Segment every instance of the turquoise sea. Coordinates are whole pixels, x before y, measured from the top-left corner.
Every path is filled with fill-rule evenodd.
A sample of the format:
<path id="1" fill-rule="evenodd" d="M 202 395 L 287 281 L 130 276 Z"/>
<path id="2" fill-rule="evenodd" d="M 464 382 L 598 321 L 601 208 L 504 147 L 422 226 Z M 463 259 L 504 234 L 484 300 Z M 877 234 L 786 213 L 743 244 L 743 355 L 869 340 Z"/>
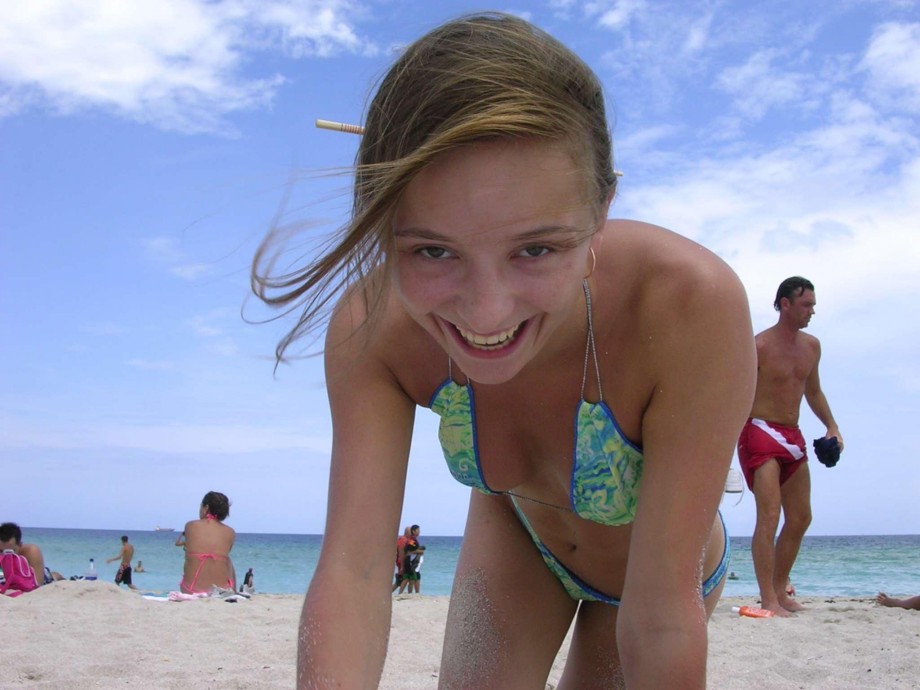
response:
<path id="1" fill-rule="evenodd" d="M 892 536 L 806 536 L 792 578 L 799 596 L 830 596 L 871 597 L 881 590 L 893 594 L 920 594 L 920 535 L 896 535 Z M 38 544 L 45 554 L 46 564 L 66 577 L 84 574 L 91 557 L 96 561 L 100 579 L 113 580 L 118 563 L 106 564 L 105 560 L 119 554 L 121 534 L 127 534 L 136 548 L 135 561 L 142 560 L 146 572 L 135 574 L 135 584 L 144 592 L 166 592 L 177 589 L 183 562 L 183 550 L 174 545 L 178 532 L 130 531 L 41 528 L 24 528 L 24 541 Z M 321 535 L 262 534 L 239 533 L 231 555 L 240 579 L 249 567 L 254 569 L 256 591 L 268 593 L 305 593 L 315 567 L 322 539 Z M 462 537 L 424 536 L 421 541 L 427 547 L 422 573 L 422 594 L 449 595 Z M 731 537 L 733 556 L 730 568 L 739 579 L 727 581 L 724 596 L 757 596 L 749 538 Z"/>

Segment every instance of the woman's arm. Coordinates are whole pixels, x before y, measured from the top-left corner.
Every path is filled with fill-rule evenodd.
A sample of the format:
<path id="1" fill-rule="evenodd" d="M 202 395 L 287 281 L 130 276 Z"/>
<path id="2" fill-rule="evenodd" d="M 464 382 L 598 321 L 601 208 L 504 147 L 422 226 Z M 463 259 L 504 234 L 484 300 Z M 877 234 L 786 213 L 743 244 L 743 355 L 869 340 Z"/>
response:
<path id="1" fill-rule="evenodd" d="M 227 561 L 229 573 L 228 574 L 231 583 L 235 591 L 239 584 L 234 564 L 230 555 L 229 555 L 235 543 L 236 534 L 234 529 L 228 527 L 230 530 L 230 542 L 227 551 L 228 554 Z"/>
<path id="2" fill-rule="evenodd" d="M 713 256 L 673 275 L 650 294 L 641 317 L 648 326 L 650 375 L 654 385 L 642 422 L 644 470 L 617 630 L 623 668 L 629 688 L 705 688 L 707 647 L 706 614 L 701 596 L 702 558 L 711 533 L 737 437 L 751 408 L 756 378 L 756 355 L 748 304 L 742 286 L 730 269 Z"/>
<path id="3" fill-rule="evenodd" d="M 326 350 L 326 375 L 333 422 L 333 442 L 326 526 L 319 561 L 303 606 L 298 647 L 298 688 L 377 687 L 385 659 L 390 620 L 394 541 L 401 510 L 415 406 L 398 384 L 387 366 L 360 334 L 349 338 L 355 321 L 345 309 L 336 314 L 330 327 Z"/>

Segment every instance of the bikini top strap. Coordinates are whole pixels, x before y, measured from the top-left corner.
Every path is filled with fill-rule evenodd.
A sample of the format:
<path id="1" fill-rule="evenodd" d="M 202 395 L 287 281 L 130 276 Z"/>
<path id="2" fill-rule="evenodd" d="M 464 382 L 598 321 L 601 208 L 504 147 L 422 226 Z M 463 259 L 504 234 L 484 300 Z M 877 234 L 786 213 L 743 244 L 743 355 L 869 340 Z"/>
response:
<path id="1" fill-rule="evenodd" d="M 601 380 L 596 346 L 593 329 L 592 305 L 588 279 L 583 279 L 583 287 L 586 303 L 588 330 L 583 371 L 583 376 L 581 388 L 581 397 L 584 401 L 585 387 L 589 360 L 589 356 L 593 357 L 599 399 L 599 403 L 603 401 L 603 393 Z"/>

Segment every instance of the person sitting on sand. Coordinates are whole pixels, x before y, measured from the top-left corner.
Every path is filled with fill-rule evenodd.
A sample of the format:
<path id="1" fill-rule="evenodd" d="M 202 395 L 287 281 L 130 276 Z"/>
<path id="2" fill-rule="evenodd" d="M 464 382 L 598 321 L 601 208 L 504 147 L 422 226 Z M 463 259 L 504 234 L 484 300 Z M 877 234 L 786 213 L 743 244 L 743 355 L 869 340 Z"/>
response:
<path id="1" fill-rule="evenodd" d="M 229 515 L 230 503 L 228 498 L 222 493 L 211 491 L 204 496 L 200 506 L 199 519 L 188 522 L 184 529 L 186 554 L 183 577 L 180 583 L 180 590 L 187 594 L 208 593 L 213 585 L 223 589 L 235 590 L 236 575 L 229 555 L 235 541 L 235 530 L 222 523 Z"/>
<path id="2" fill-rule="evenodd" d="M 24 593 L 30 592 L 38 588 L 39 582 L 35 572 L 27 558 L 19 552 L 21 544 L 21 533 L 17 525 L 13 523 L 4 523 L 0 528 L 0 583 L 0 593 L 12 597 L 18 596 Z"/>
<path id="3" fill-rule="evenodd" d="M 880 591 L 876 598 L 877 605 L 888 607 L 895 607 L 913 610 L 920 610 L 920 595 L 915 596 L 903 599 L 899 599 L 891 597 Z"/>
<path id="4" fill-rule="evenodd" d="M 37 544 L 22 543 L 22 532 L 17 523 L 7 522 L 0 525 L 0 550 L 12 550 L 26 558 L 35 575 L 39 586 L 65 579 L 60 573 L 51 570 L 45 564 L 43 553 Z"/>
<path id="5" fill-rule="evenodd" d="M 37 589 L 39 585 L 34 572 L 27 559 L 10 548 L 4 548 L 0 553 L 0 594 L 14 597 Z"/>

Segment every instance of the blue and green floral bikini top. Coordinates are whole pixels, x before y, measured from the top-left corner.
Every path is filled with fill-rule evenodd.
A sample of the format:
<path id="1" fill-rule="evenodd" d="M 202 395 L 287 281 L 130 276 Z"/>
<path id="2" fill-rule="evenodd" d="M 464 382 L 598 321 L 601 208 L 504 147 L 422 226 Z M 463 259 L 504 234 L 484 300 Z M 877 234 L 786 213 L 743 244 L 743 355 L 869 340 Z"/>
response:
<path id="1" fill-rule="evenodd" d="M 581 396 L 575 417 L 575 444 L 570 489 L 570 507 L 580 517 L 607 525 L 624 525 L 634 521 L 643 465 L 642 450 L 627 439 L 604 401 L 593 331 L 590 291 L 586 280 L 584 286 L 587 308 L 588 330 Z M 448 379 L 434 392 L 429 407 L 441 417 L 439 437 L 450 472 L 461 483 L 487 493 L 511 493 L 494 491 L 487 486 L 482 470 L 478 448 L 474 397 L 471 383 L 461 385 L 454 382 L 450 373 Z M 589 356 L 593 357 L 600 401 L 593 404 L 583 399 Z"/>

